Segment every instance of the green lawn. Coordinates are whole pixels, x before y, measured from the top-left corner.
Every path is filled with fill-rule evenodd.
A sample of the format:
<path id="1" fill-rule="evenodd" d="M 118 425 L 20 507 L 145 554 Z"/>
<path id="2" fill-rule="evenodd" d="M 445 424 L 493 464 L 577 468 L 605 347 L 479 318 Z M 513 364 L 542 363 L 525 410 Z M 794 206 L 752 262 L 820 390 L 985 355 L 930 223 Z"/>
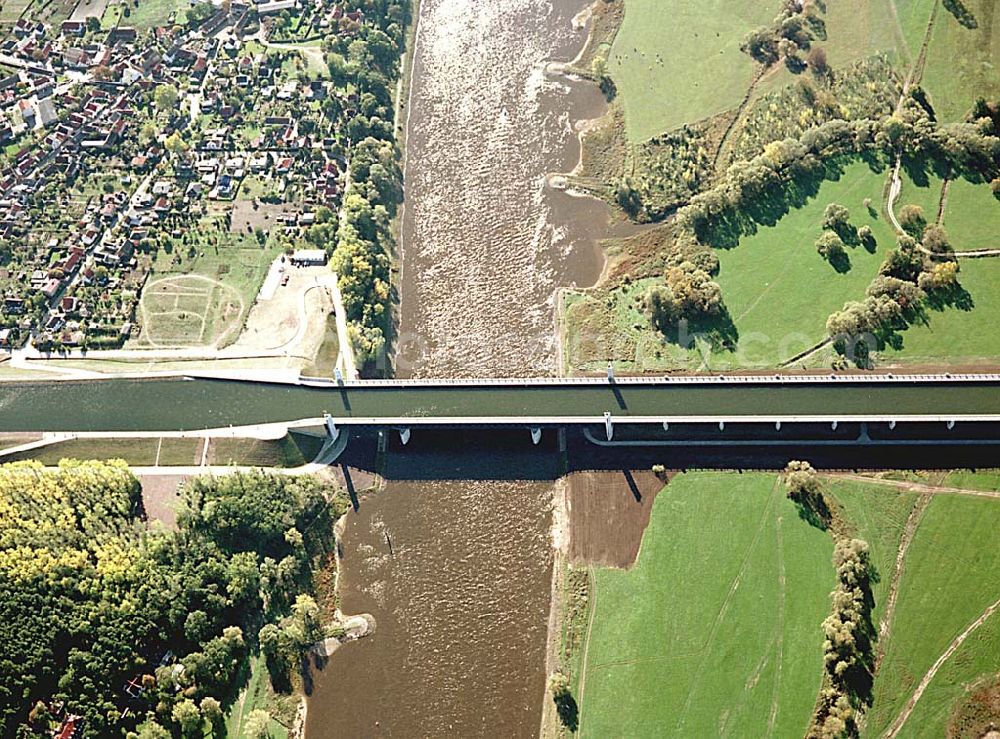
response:
<path id="1" fill-rule="evenodd" d="M 926 324 L 912 326 L 901 334 L 902 344 L 900 349 L 886 348 L 882 353 L 883 360 L 888 362 L 972 364 L 996 360 L 1000 355 L 1000 298 L 1000 258 L 962 259 L 959 280 L 962 286 L 970 295 L 974 305 L 970 312 L 951 307 L 940 311 L 929 310 Z"/>
<path id="2" fill-rule="evenodd" d="M 735 355 L 719 354 L 711 364 L 772 366 L 821 341 L 826 335 L 825 323 L 830 314 L 842 308 L 846 301 L 862 299 L 885 254 L 896 243 L 891 227 L 879 214 L 873 217 L 864 206 L 865 199 L 870 199 L 877 213 L 885 180 L 884 175 L 873 173 L 866 164 L 858 162 L 849 166 L 839 180 L 825 182 L 817 195 L 803 207 L 788 214 L 774 226 L 761 228 L 757 234 L 743 238 L 736 248 L 719 251 L 721 269 L 718 278 L 725 303 L 739 332 L 739 349 Z M 848 250 L 851 266 L 847 272 L 839 273 L 815 251 L 814 243 L 820 235 L 823 212 L 831 202 L 848 207 L 854 227 L 871 226 L 877 243 L 876 253 L 870 253 L 860 246 Z"/>
<path id="3" fill-rule="evenodd" d="M 907 175 L 901 174 L 902 188 L 895 207 L 897 217 L 904 206 L 911 204 L 921 207 L 928 223 L 932 223 L 936 218 L 940 203 L 943 181 L 935 175 L 928 175 L 926 179 L 917 183 Z"/>
<path id="4" fill-rule="evenodd" d="M 189 438 L 143 438 L 95 439 L 83 438 L 44 446 L 4 458 L 4 462 L 31 459 L 40 461 L 46 465 L 57 465 L 61 459 L 69 458 L 80 459 L 122 459 L 134 466 L 152 466 L 158 461 L 161 466 L 187 466 L 200 463 L 201 439 Z"/>
<path id="5" fill-rule="evenodd" d="M 774 474 L 688 473 L 675 478 L 656 499 L 637 563 L 630 571 L 602 570 L 595 574 L 594 612 L 581 705 L 581 737 L 741 736 L 801 736 L 808 725 L 823 673 L 820 623 L 830 610 L 829 594 L 834 584 L 831 537 L 801 521 Z"/>
<path id="6" fill-rule="evenodd" d="M 996 501 L 940 495 L 931 502 L 909 548 L 887 651 L 875 684 L 874 704 L 868 715 L 867 735 L 880 736 L 898 715 L 923 675 L 963 630 L 1000 597 L 1000 549 L 996 545 L 996 533 L 1000 525 L 1000 506 Z M 900 736 L 943 736 L 953 702 L 963 693 L 963 685 L 984 674 L 1000 671 L 1000 615 L 994 615 L 949 659 L 931 683 Z"/>
<path id="7" fill-rule="evenodd" d="M 964 250 L 1000 247 L 1000 202 L 993 195 L 988 184 L 974 184 L 962 179 L 950 182 L 944 218 L 944 225 L 956 250 Z"/>
<path id="8" fill-rule="evenodd" d="M 778 11 L 778 4 L 770 0 L 746 0 L 738 3 L 710 0 L 694 3 L 687 0 L 627 0 L 625 18 L 609 55 L 609 71 L 615 81 L 625 110 L 627 135 L 630 141 L 639 142 L 676 127 L 731 109 L 739 103 L 749 86 L 754 70 L 753 61 L 739 50 L 740 41 L 749 30 L 771 22 Z"/>
<path id="9" fill-rule="evenodd" d="M 961 0 L 975 18 L 977 28 L 965 28 L 943 6 L 939 11 L 928 52 L 922 85 L 929 93 L 939 119 L 946 122 L 960 120 L 967 114 L 977 97 L 996 99 L 1000 94 L 1000 76 L 995 72 L 1000 62 L 1000 19 L 994 20 L 994 15 L 997 11 L 995 0 Z"/>

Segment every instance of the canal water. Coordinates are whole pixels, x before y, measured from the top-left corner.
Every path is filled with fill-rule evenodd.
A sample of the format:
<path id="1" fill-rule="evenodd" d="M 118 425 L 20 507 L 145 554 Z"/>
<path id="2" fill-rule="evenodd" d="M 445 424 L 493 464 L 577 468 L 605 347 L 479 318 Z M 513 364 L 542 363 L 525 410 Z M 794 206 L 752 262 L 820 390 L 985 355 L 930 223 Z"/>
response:
<path id="1" fill-rule="evenodd" d="M 573 28 L 572 20 L 591 0 L 421 0 L 407 132 L 406 200 L 401 233 L 401 322 L 396 363 L 397 377 L 495 377 L 557 374 L 554 302 L 558 286 L 594 283 L 603 265 L 596 237 L 607 223 L 607 212 L 590 200 L 573 200 L 545 188 L 547 174 L 572 169 L 578 158 L 573 122 L 599 115 L 603 104 L 595 88 L 546 77 L 545 64 L 572 59 L 585 42 L 585 29 Z M 516 460 L 486 455 L 476 461 L 479 481 L 389 483 L 350 517 L 344 533 L 340 591 L 344 613 L 368 612 L 376 616 L 377 633 L 339 650 L 318 678 L 308 711 L 307 737 L 534 737 L 540 726 L 552 562 L 552 484 L 514 481 Z"/>

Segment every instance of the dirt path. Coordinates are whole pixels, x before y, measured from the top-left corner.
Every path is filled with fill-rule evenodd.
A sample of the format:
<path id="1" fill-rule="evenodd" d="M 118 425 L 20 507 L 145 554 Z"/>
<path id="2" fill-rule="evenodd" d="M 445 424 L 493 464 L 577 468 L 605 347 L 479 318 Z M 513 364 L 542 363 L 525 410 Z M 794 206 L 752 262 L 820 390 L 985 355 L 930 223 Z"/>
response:
<path id="1" fill-rule="evenodd" d="M 737 107 L 733 117 L 721 137 L 713 159 L 712 170 L 715 171 L 718 166 L 729 137 L 751 101 L 754 92 L 762 79 L 773 67 L 761 67 L 755 74 L 743 98 Z"/>
<path id="2" fill-rule="evenodd" d="M 934 495 L 946 494 L 951 495 L 960 495 L 1000 499 L 1000 492 L 977 490 L 912 482 L 877 478 L 858 474 L 842 473 L 822 473 L 826 478 L 847 480 L 882 485 L 912 492 Z"/>
<path id="3" fill-rule="evenodd" d="M 912 85 L 920 82 L 926 59 L 927 52 L 936 20 L 941 0 L 936 1 L 932 10 L 916 62 L 911 66 L 903 85 L 897 106 L 897 110 L 901 107 Z M 886 205 L 887 214 L 897 233 L 903 233 L 894 211 L 895 204 L 900 194 L 902 185 L 900 177 L 901 158 L 897 156 L 891 179 Z M 894 16 L 896 12 L 895 2 L 890 2 Z"/>
<path id="4" fill-rule="evenodd" d="M 944 216 L 947 204 L 949 188 L 952 180 L 946 179 L 943 181 L 939 200 L 938 209 L 935 223 L 940 226 L 943 225 Z"/>
<path id="5" fill-rule="evenodd" d="M 878 642 L 874 670 L 876 675 L 886 650 L 886 646 L 889 642 L 900 581 L 904 572 L 906 555 L 915 533 L 932 498 L 931 493 L 924 493 L 916 502 L 908 517 L 898 548 L 894 571 L 890 584 L 886 604 L 886 609 L 878 624 Z"/>
<path id="6" fill-rule="evenodd" d="M 979 249 L 959 251 L 954 252 L 956 257 L 965 258 L 983 258 L 1000 256 L 1000 248 L 986 248 L 984 249 Z"/>
<path id="7" fill-rule="evenodd" d="M 1000 606 L 1000 598 L 985 610 L 982 614 L 954 639 L 945 651 L 938 658 L 921 680 L 913 694 L 902 711 L 893 723 L 888 731 L 883 735 L 884 739 L 894 739 L 905 723 L 928 686 L 943 665 L 971 634 L 977 630 Z"/>

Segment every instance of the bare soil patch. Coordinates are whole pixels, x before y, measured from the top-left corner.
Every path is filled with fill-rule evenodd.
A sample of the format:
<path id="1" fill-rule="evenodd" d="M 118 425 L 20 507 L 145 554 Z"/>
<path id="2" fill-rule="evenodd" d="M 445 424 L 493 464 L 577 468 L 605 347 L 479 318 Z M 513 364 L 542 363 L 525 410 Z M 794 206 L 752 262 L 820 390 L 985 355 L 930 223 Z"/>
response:
<path id="1" fill-rule="evenodd" d="M 648 471 L 620 471 L 616 472 L 589 472 L 572 474 L 567 479 L 567 497 L 566 502 L 569 524 L 568 556 L 571 562 L 629 569 L 636 560 L 656 495 L 664 487 L 664 481 Z"/>
<path id="2" fill-rule="evenodd" d="M 948 727 L 947 736 L 951 739 L 1000 739 L 1000 681 L 994 676 L 987 685 L 982 685 L 966 696 L 957 706 Z"/>
<path id="3" fill-rule="evenodd" d="M 252 201 L 238 200 L 232 204 L 230 232 L 235 233 L 249 233 L 258 227 L 266 231 L 278 224 L 277 217 L 281 214 L 297 210 L 292 206 L 285 204 L 279 204 L 259 203 L 255 208 Z"/>
<path id="4" fill-rule="evenodd" d="M 142 488 L 143 503 L 149 521 L 158 521 L 171 530 L 176 527 L 177 512 L 176 508 L 180 500 L 179 486 L 191 476 L 185 475 L 149 475 L 139 477 Z"/>

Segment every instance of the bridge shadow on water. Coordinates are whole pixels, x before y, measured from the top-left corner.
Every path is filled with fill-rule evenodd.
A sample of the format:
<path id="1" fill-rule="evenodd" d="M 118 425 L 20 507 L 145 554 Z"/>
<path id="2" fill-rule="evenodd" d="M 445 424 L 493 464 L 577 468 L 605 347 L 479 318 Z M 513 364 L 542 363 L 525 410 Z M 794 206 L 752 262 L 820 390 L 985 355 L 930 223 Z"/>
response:
<path id="1" fill-rule="evenodd" d="M 378 428 L 353 428 L 350 443 L 336 464 L 378 473 L 388 480 L 511 480 L 550 481 L 577 471 L 621 471 L 633 496 L 640 502 L 641 495 L 630 470 L 648 470 L 655 464 L 671 469 L 725 469 L 734 470 L 781 469 L 792 459 L 806 459 L 819 469 L 942 469 L 995 467 L 999 444 L 991 437 L 970 432 L 965 445 L 931 447 L 914 432 L 871 429 L 871 437 L 877 440 L 891 437 L 897 445 L 881 446 L 815 444 L 809 439 L 768 446 L 747 444 L 758 436 L 748 431 L 741 439 L 739 432 L 725 445 L 710 446 L 699 443 L 712 438 L 705 429 L 690 433 L 690 445 L 680 435 L 676 446 L 644 445 L 640 439 L 632 438 L 629 446 L 608 446 L 598 443 L 606 438 L 603 426 L 543 429 L 540 443 L 534 445 L 528 429 L 499 429 L 477 428 L 453 429 L 412 428 L 409 442 L 404 445 L 397 430 L 385 430 L 380 444 Z M 845 424 L 835 433 L 827 431 L 826 439 L 854 440 L 861 433 L 858 426 Z M 616 439 L 628 440 L 628 429 L 616 428 Z"/>

